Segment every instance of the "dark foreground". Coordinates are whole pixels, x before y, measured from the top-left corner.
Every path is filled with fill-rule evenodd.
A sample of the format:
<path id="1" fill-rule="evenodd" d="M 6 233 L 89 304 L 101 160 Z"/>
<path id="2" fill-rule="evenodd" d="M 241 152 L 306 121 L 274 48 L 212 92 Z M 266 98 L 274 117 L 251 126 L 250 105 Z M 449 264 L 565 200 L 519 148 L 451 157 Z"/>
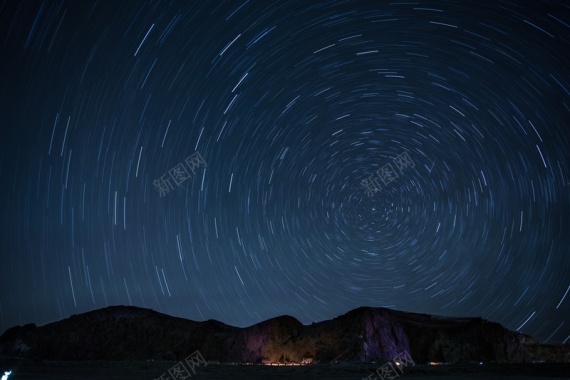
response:
<path id="1" fill-rule="evenodd" d="M 117 380 L 152 380 L 167 372 L 177 362 L 40 362 L 4 360 L 0 362 L 0 376 L 7 370 L 12 370 L 9 380 L 44 380 L 94 379 Z M 294 379 L 298 380 L 313 379 L 362 380 L 372 374 L 380 366 L 376 364 L 329 364 L 294 367 L 245 366 L 235 365 L 209 365 L 196 368 L 191 380 L 209 380 L 213 379 L 228 380 Z M 431 366 L 420 365 L 405 368 L 398 380 L 464 379 L 469 380 L 484 379 L 517 380 L 551 379 L 570 380 L 570 364 L 526 364 L 522 365 L 506 364 L 488 364 L 484 365 L 465 365 Z"/>

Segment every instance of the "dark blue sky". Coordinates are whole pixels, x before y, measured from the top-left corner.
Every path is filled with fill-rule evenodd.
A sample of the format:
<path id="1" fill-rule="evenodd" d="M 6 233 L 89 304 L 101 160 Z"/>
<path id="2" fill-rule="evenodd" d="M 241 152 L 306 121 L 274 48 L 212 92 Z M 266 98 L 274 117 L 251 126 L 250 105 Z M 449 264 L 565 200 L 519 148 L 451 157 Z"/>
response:
<path id="1" fill-rule="evenodd" d="M 130 304 L 196 320 L 214 319 L 244 327 L 286 313 L 307 324 L 336 316 L 359 306 L 377 306 L 449 316 L 480 316 L 552 343 L 570 341 L 570 7 L 562 1 L 268 1 L 7 1 L 0 1 L 0 202 L 0 330 L 30 322 L 42 324 L 109 305 Z M 362 182 L 376 183 L 380 189 L 367 195 Z M 156 186 L 160 178 L 167 187 L 161 195 Z M 203 159 L 185 161 L 197 151 Z M 405 152 L 409 161 L 394 160 Z"/>

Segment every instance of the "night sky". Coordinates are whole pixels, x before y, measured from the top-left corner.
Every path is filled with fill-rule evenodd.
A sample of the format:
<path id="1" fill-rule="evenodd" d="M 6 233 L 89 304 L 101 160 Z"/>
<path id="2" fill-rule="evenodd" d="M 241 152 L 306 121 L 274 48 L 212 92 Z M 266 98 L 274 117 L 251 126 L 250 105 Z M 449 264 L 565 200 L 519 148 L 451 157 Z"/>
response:
<path id="1" fill-rule="evenodd" d="M 331 318 L 363 305 L 450 316 L 480 316 L 553 344 L 570 341 L 570 5 L 564 1 L 275 1 L 8 1 L 0 1 L 0 330 L 31 322 L 39 325 L 110 305 L 133 305 L 195 320 L 215 319 L 241 328 L 286 313 L 306 324 Z"/>

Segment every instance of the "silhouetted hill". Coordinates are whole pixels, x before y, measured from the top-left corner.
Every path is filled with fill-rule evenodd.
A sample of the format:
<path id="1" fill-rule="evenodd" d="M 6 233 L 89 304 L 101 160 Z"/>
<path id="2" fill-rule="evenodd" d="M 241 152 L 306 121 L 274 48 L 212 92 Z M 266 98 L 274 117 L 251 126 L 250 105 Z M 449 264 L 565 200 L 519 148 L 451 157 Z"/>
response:
<path id="1" fill-rule="evenodd" d="M 115 306 L 78 315 L 39 327 L 32 324 L 10 328 L 0 338 L 0 355 L 7 357 L 52 360 L 181 360 L 198 349 L 207 360 L 225 362 L 278 363 L 301 362 L 304 357 L 319 362 L 327 362 L 335 360 L 364 362 L 390 360 L 406 350 L 417 363 L 424 363 L 430 361 L 451 363 L 488 361 L 507 362 L 527 362 L 541 360 L 552 362 L 570 362 L 570 347 L 561 345 L 543 345 L 530 336 L 510 331 L 499 324 L 479 318 L 446 318 L 379 308 L 361 307 L 336 318 L 306 326 L 291 316 L 276 317 L 245 328 L 232 327 L 214 320 L 199 322 L 173 317 L 150 310 L 135 307 Z"/>

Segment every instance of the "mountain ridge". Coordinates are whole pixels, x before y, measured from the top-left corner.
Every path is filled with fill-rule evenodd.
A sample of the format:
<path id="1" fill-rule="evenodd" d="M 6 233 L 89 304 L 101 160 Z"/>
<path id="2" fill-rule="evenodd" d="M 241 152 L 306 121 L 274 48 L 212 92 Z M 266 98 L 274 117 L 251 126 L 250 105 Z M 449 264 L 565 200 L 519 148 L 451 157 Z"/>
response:
<path id="1" fill-rule="evenodd" d="M 247 327 L 235 327 L 213 319 L 200 322 L 168 315 L 149 309 L 130 306 L 112 306 L 76 315 L 38 327 L 34 324 L 12 327 L 0 336 L 0 356 L 40 360 L 180 360 L 197 350 L 209 361 L 269 364 L 274 363 L 329 362 L 335 360 L 358 362 L 390 360 L 406 350 L 417 363 L 436 362 L 456 363 L 488 361 L 518 363 L 537 361 L 570 363 L 570 346 L 542 344 L 531 336 L 511 331 L 499 324 L 479 317 L 446 317 L 364 306 L 349 311 L 332 319 L 304 325 L 294 317 L 286 315 L 274 317 Z"/>

